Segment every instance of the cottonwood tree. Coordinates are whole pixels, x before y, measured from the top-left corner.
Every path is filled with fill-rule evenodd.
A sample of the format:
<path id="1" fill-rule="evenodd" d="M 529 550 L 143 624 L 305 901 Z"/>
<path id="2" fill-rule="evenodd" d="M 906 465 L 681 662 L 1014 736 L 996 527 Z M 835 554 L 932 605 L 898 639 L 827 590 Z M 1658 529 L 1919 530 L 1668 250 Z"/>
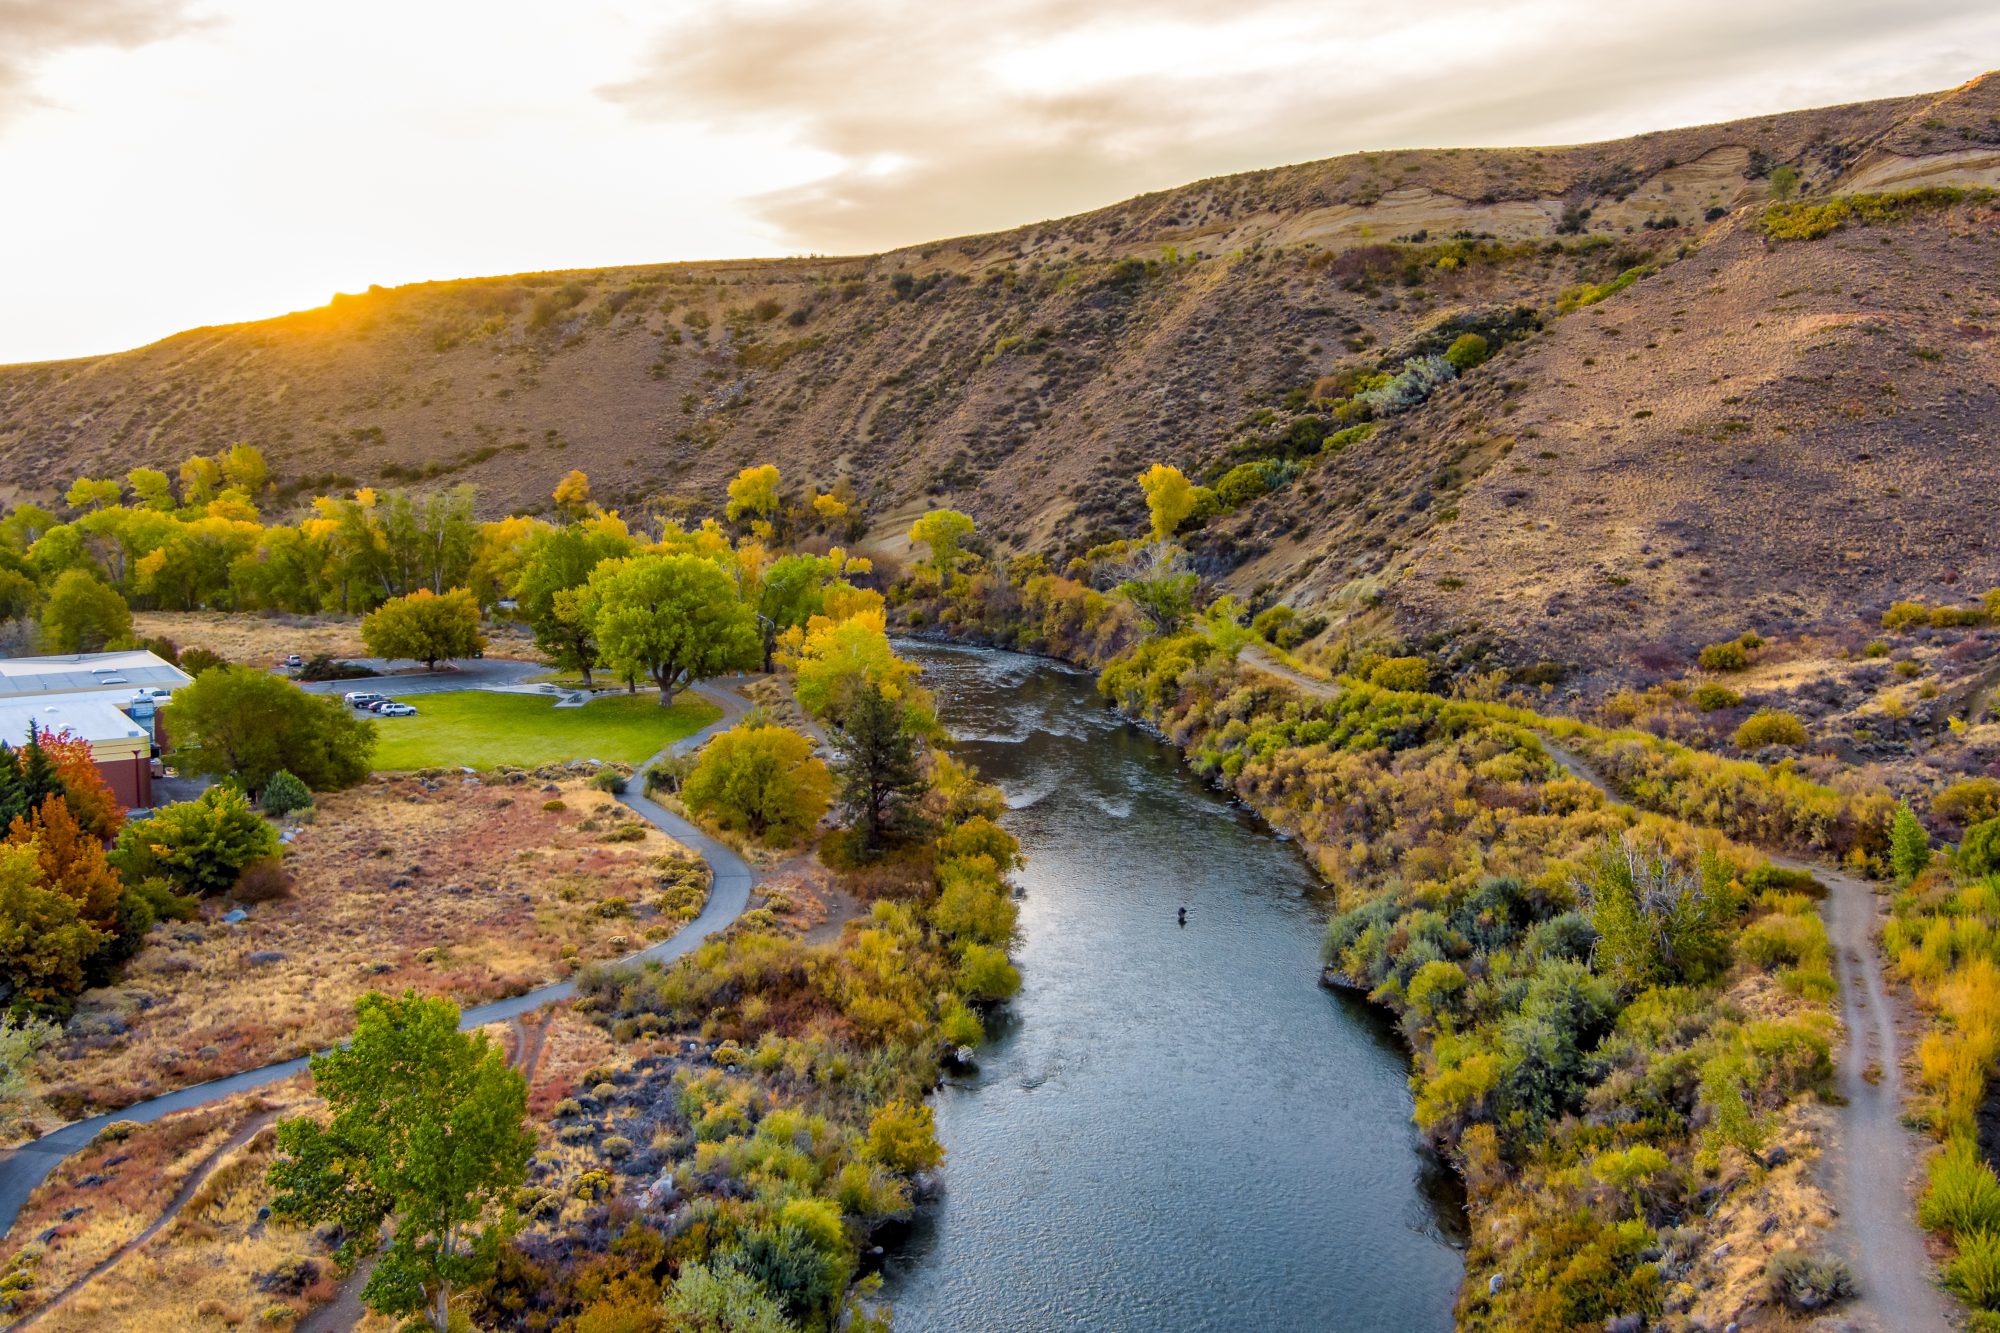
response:
<path id="1" fill-rule="evenodd" d="M 309 694 L 278 675 L 226 664 L 205 670 L 175 695 L 171 712 L 177 766 L 181 771 L 235 781 L 254 796 L 280 771 L 287 771 L 315 791 L 349 787 L 367 776 L 377 738 L 374 724 L 356 716 L 331 697 Z"/>
<path id="2" fill-rule="evenodd" d="M 810 739 L 787 727 L 739 725 L 709 741 L 682 787 L 680 796 L 692 811 L 762 842 L 786 847 L 812 831 L 828 808 L 832 785 L 827 768 L 813 753 Z"/>
<path id="3" fill-rule="evenodd" d="M 466 589 L 456 588 L 441 595 L 424 588 L 386 602 L 363 618 L 361 629 L 364 643 L 375 656 L 425 661 L 427 670 L 434 670 L 438 661 L 473 656 L 484 650 L 486 640 L 479 628 L 480 611 L 476 599 Z"/>
<path id="4" fill-rule="evenodd" d="M 93 652 L 131 640 L 132 626 L 130 610 L 122 596 L 83 568 L 67 568 L 56 578 L 41 612 L 41 628 L 44 650 L 60 654 Z"/>
<path id="5" fill-rule="evenodd" d="M 547 531 L 531 537 L 513 588 L 520 618 L 529 625 L 537 645 L 561 668 L 579 671 L 587 688 L 600 655 L 593 621 L 583 610 L 581 592 L 595 569 L 605 561 L 630 556 L 635 544 L 621 523 L 583 522 Z"/>
<path id="6" fill-rule="evenodd" d="M 908 534 L 910 542 L 928 547 L 933 566 L 941 582 L 948 582 L 955 570 L 965 542 L 975 531 L 974 521 L 962 512 L 951 509 L 938 509 L 927 512 L 914 523 Z"/>
<path id="7" fill-rule="evenodd" d="M 1153 536 L 1156 542 L 1166 542 L 1197 509 L 1208 492 L 1194 485 L 1177 467 L 1157 463 L 1136 478 L 1148 505 Z"/>
<path id="8" fill-rule="evenodd" d="M 658 690 L 660 705 L 669 705 L 679 687 L 729 670 L 750 668 L 758 662 L 758 639 L 753 611 L 739 600 L 736 582 L 716 561 L 695 554 L 643 555 L 602 563 L 591 576 L 576 611 L 594 627 L 602 661 L 622 677 L 651 679 Z"/>
<path id="9" fill-rule="evenodd" d="M 393 1233 L 361 1297 L 381 1314 L 422 1314 L 437 1333 L 450 1329 L 452 1292 L 489 1274 L 499 1246 L 513 1224 L 508 1198 L 523 1182 L 535 1139 L 523 1124 L 526 1083 L 484 1035 L 459 1032 L 460 1010 L 448 1001 L 406 993 L 398 999 L 372 993 L 357 1002 L 357 1027 L 346 1045 L 311 1059 L 315 1092 L 326 1100 L 332 1115 L 325 1125 L 308 1116 L 286 1118 L 277 1125 L 279 1158 L 270 1169 L 274 1214 L 304 1223 L 336 1222 L 346 1237 L 343 1258 L 371 1250 L 384 1224 L 393 1221 Z"/>

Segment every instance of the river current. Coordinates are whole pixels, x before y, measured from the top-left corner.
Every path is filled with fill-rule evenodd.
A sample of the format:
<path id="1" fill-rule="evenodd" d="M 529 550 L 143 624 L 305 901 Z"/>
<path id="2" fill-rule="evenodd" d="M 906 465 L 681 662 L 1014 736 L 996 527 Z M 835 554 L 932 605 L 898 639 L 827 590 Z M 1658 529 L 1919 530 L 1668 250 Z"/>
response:
<path id="1" fill-rule="evenodd" d="M 1316 986 L 1318 943 L 1330 905 L 1300 855 L 1188 770 L 1170 747 L 1102 707 L 1087 675 L 1010 653 L 903 645 L 921 663 L 962 753 L 1008 793 L 1007 825 L 1023 844 L 1019 996 L 980 1054 L 979 1072 L 954 1079 L 936 1097 L 939 1133 L 947 1151 L 947 1191 L 892 1249 L 885 1273 L 899 1333 L 1284 1329 L 1375 1333 L 1448 1329 L 1462 1264 L 1453 1238 L 1463 1221 L 1454 1181 L 1424 1150 L 1411 1124 L 1407 1057 L 1379 1012 Z"/>

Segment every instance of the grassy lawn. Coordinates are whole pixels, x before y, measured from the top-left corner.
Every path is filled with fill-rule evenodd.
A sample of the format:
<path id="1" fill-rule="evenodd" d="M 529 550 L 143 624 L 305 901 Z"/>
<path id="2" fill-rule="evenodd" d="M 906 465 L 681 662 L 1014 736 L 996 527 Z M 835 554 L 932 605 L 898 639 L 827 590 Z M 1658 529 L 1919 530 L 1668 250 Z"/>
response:
<path id="1" fill-rule="evenodd" d="M 659 708 L 652 694 L 598 698 L 582 708 L 557 709 L 547 697 L 472 691 L 430 694 L 409 700 L 420 710 L 417 717 L 377 718 L 379 740 L 375 768 L 388 771 L 464 765 L 483 769 L 505 764 L 532 766 L 581 758 L 593 758 L 609 762 L 639 762 L 719 717 L 719 709 L 702 699 L 685 695 L 670 708 Z"/>

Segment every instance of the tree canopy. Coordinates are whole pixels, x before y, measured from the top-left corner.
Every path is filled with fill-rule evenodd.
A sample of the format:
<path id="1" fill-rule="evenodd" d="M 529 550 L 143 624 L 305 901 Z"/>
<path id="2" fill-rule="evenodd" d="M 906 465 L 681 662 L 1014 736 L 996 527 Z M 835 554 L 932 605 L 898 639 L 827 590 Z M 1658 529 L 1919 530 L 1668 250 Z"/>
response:
<path id="1" fill-rule="evenodd" d="M 315 791 L 349 787 L 367 776 L 376 742 L 375 724 L 351 713 L 335 698 L 310 694 L 279 676 L 249 668 L 227 665 L 208 669 L 175 694 L 167 715 L 175 742 L 176 765 L 183 771 L 237 781 L 254 796 L 278 771 L 287 771 Z"/>
<path id="2" fill-rule="evenodd" d="M 44 650 L 60 654 L 95 652 L 132 640 L 132 622 L 129 608 L 121 595 L 83 568 L 69 568 L 56 577 L 42 610 L 41 627 Z"/>
<path id="3" fill-rule="evenodd" d="M 398 999 L 372 993 L 357 1002 L 357 1026 L 347 1045 L 311 1059 L 315 1092 L 327 1101 L 332 1117 L 324 1125 L 310 1116 L 287 1117 L 277 1127 L 279 1159 L 270 1170 L 276 1215 L 309 1223 L 334 1222 L 342 1228 L 349 1257 L 372 1249 L 385 1222 L 394 1221 L 393 1234 L 361 1296 L 374 1310 L 393 1315 L 423 1314 L 438 1333 L 449 1329 L 451 1291 L 486 1275 L 511 1224 L 508 1196 L 523 1183 L 535 1138 L 524 1126 L 526 1083 L 485 1035 L 459 1032 L 459 1010 L 448 1001 L 406 993 Z"/>
<path id="4" fill-rule="evenodd" d="M 653 680 L 664 707 L 681 686 L 733 669 L 748 669 L 758 662 L 758 639 L 753 611 L 739 600 L 735 580 L 716 561 L 696 554 L 642 555 L 604 562 L 592 573 L 578 611 L 594 628 L 603 662 L 621 674 Z"/>
<path id="5" fill-rule="evenodd" d="M 931 562 L 940 579 L 948 581 L 955 570 L 965 542 L 975 531 L 974 521 L 968 516 L 956 510 L 945 508 L 930 511 L 918 519 L 908 533 L 910 542 L 925 546 L 930 552 Z"/>
<path id="6" fill-rule="evenodd" d="M 422 588 L 405 596 L 390 599 L 364 617 L 361 628 L 364 642 L 376 656 L 424 661 L 429 671 L 440 661 L 474 656 L 483 651 L 486 641 L 479 628 L 480 608 L 470 591 L 458 587 L 440 595 Z"/>
<path id="7" fill-rule="evenodd" d="M 683 786 L 682 799 L 696 814 L 713 819 L 724 827 L 773 845 L 791 845 L 812 831 L 828 808 L 833 784 L 825 764 L 814 755 L 811 740 L 798 732 L 781 726 L 741 724 L 709 741 Z"/>

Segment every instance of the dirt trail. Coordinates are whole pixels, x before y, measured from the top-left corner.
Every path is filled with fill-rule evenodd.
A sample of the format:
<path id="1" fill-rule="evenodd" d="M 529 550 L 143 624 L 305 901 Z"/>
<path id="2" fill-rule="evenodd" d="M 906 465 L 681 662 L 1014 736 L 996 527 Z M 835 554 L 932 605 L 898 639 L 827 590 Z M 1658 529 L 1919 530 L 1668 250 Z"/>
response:
<path id="1" fill-rule="evenodd" d="M 1890 1333 L 1951 1333 L 1953 1302 L 1931 1281 L 1932 1264 L 1915 1220 L 1914 1187 L 1921 1173 L 1921 1147 L 1902 1121 L 1902 1053 L 1898 1019 L 1901 1001 L 1884 980 L 1877 944 L 1883 916 L 1881 900 L 1870 884 L 1835 868 L 1764 850 L 1772 864 L 1808 872 L 1828 887 L 1824 916 L 1836 958 L 1845 1040 L 1837 1059 L 1836 1086 L 1845 1103 L 1834 1117 L 1835 1136 L 1824 1157 L 1829 1189 L 1839 1216 L 1832 1240 L 1856 1273 L 1862 1294 L 1839 1312 L 1852 1328 Z M 1242 653 L 1243 661 L 1316 697 L 1331 697 L 1339 687 L 1291 669 L 1253 646 Z M 1618 802 L 1621 794 L 1578 757 L 1543 737 L 1543 745 L 1562 768 Z"/>
<path id="2" fill-rule="evenodd" d="M 278 1112 L 272 1109 L 249 1120 L 199 1164 L 170 1201 L 160 1217 L 92 1268 L 56 1293 L 46 1302 L 12 1326 L 13 1333 L 30 1328 L 59 1307 L 79 1290 L 145 1245 L 178 1217 L 192 1198 L 220 1168 L 224 1158 L 245 1145 L 276 1118 Z"/>

